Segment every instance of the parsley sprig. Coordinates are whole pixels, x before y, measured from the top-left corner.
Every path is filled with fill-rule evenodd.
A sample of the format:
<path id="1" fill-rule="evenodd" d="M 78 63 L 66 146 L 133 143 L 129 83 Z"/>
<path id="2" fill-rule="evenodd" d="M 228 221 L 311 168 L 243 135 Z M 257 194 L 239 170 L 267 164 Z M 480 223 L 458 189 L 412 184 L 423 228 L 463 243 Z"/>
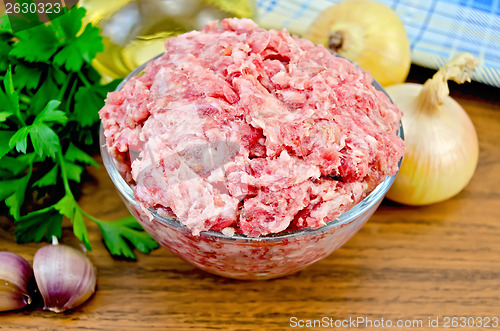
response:
<path id="1" fill-rule="evenodd" d="M 104 49 L 98 28 L 89 24 L 82 28 L 85 9 L 75 6 L 63 15 L 51 20 L 49 24 L 41 24 L 27 30 L 16 32 L 12 30 L 5 16 L 0 17 L 0 205 L 0 210 L 5 209 L 5 214 L 9 214 L 16 226 L 14 233 L 19 243 L 38 242 L 44 239 L 50 241 L 53 235 L 61 239 L 63 216 L 71 221 L 74 233 L 90 251 L 91 246 L 85 221 L 95 222 L 100 228 L 105 245 L 112 255 L 135 259 L 133 248 L 146 253 L 158 247 L 157 243 L 144 231 L 132 216 L 114 221 L 103 221 L 87 213 L 78 205 L 76 196 L 86 166 L 99 166 L 89 154 L 97 151 L 97 135 L 99 122 L 98 111 L 103 105 L 106 94 L 117 86 L 117 80 L 105 85 L 100 84 L 100 76 L 91 64 L 92 59 Z"/>

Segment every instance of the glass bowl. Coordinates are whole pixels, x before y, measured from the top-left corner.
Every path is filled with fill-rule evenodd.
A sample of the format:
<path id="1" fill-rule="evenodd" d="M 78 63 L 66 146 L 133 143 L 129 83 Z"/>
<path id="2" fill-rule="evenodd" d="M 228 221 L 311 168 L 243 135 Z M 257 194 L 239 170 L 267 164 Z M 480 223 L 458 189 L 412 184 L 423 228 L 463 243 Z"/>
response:
<path id="1" fill-rule="evenodd" d="M 296 272 L 326 257 L 345 243 L 362 227 L 377 209 L 393 182 L 396 176 L 388 177 L 360 202 L 348 211 L 318 229 L 302 229 L 258 237 L 248 237 L 237 234 L 229 237 L 220 232 L 212 231 L 205 231 L 196 236 L 176 219 L 163 217 L 151 208 L 147 210 L 143 209 L 135 198 L 132 190 L 118 170 L 116 160 L 109 154 L 103 129 L 101 125 L 100 136 L 100 145 L 104 165 L 126 206 L 146 231 L 160 244 L 187 262 L 209 273 L 229 278 L 249 280 L 276 278 Z M 132 77 L 140 74 L 145 67 L 146 63 L 129 74 L 117 88 L 119 90 Z M 375 88 L 385 93 L 381 85 L 373 81 Z M 398 134 L 403 139 L 403 129 L 401 125 Z"/>

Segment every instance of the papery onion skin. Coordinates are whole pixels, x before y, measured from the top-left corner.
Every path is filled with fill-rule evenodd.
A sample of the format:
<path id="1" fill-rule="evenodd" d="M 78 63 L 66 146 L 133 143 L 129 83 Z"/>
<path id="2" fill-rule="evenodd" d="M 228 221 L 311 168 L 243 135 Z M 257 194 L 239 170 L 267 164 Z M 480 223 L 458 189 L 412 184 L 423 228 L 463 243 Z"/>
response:
<path id="1" fill-rule="evenodd" d="M 32 300 L 28 288 L 33 276 L 33 272 L 29 263 L 23 258 L 17 254 L 9 252 L 0 252 L 0 311 L 7 311 L 21 309 L 30 304 Z"/>
<path id="2" fill-rule="evenodd" d="M 405 140 L 406 144 L 404 157 L 397 177 L 387 194 L 387 198 L 399 203 L 418 206 L 441 202 L 454 196 L 463 190 L 473 177 L 479 159 L 479 146 L 477 134 L 473 123 L 465 111 L 457 102 L 447 95 L 449 90 L 444 85 L 449 78 L 443 79 L 444 75 L 440 73 L 433 84 L 439 83 L 440 87 L 433 86 L 432 90 L 422 92 L 425 85 L 407 83 L 390 86 L 385 89 L 395 104 L 402 110 L 404 115 L 402 121 L 405 132 Z M 472 61 L 468 66 L 469 70 L 476 65 L 469 56 L 466 61 Z M 470 79 L 462 78 L 459 82 Z"/>
<path id="3" fill-rule="evenodd" d="M 44 308 L 58 313 L 75 308 L 82 304 L 90 298 L 95 291 L 96 285 L 96 270 L 89 259 L 81 252 L 69 246 L 56 244 L 42 247 L 37 252 L 34 257 L 33 265 L 34 275 L 39 289 L 44 301 Z"/>
<path id="4" fill-rule="evenodd" d="M 389 7 L 376 1 L 368 0 L 345 0 L 324 9 L 313 22 L 303 36 L 317 44 L 321 44 L 332 49 L 336 52 L 369 71 L 374 78 L 382 85 L 386 86 L 404 82 L 408 75 L 411 63 L 410 43 L 404 25 L 395 12 Z M 331 36 L 335 37 L 336 45 L 332 45 Z"/>

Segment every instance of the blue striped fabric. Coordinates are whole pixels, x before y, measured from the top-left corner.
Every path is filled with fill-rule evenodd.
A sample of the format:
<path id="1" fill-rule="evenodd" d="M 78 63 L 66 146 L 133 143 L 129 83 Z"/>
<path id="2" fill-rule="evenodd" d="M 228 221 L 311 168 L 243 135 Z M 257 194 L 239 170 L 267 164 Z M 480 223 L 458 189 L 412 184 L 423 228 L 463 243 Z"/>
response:
<path id="1" fill-rule="evenodd" d="M 500 0 L 377 0 L 392 8 L 398 14 L 405 26 L 411 43 L 412 57 L 412 62 L 425 67 L 437 69 L 459 52 L 469 52 L 479 58 L 480 64 L 476 70 L 473 79 L 480 82 L 500 88 Z M 312 21 L 323 9 L 340 0 L 257 0 L 258 8 L 258 20 L 261 25 L 268 28 L 287 28 L 291 33 L 302 35 Z"/>

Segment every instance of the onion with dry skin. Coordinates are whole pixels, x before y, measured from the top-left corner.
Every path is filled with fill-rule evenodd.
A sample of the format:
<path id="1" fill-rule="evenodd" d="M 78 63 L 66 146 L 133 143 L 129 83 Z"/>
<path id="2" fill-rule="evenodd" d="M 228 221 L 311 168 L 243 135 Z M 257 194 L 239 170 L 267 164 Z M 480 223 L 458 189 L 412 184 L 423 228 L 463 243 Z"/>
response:
<path id="1" fill-rule="evenodd" d="M 407 83 L 390 86 L 385 89 L 404 115 L 402 119 L 406 144 L 405 153 L 399 173 L 387 195 L 389 199 L 403 204 L 414 205 L 424 205 L 443 201 L 450 198 L 458 193 L 469 183 L 477 167 L 479 149 L 477 136 L 473 123 L 463 108 L 449 96 L 447 81 L 452 80 L 458 83 L 469 81 L 478 62 L 471 54 L 461 53 L 454 58 L 439 70 L 434 76 L 423 84 L 413 84 Z"/>
<path id="2" fill-rule="evenodd" d="M 321 44 L 329 48 L 369 71 L 374 78 L 383 86 L 404 82 L 409 72 L 411 61 L 409 40 L 404 26 L 396 13 L 390 8 L 381 3 L 370 0 L 345 0 L 327 8 L 320 13 L 303 36 L 317 44 Z"/>

